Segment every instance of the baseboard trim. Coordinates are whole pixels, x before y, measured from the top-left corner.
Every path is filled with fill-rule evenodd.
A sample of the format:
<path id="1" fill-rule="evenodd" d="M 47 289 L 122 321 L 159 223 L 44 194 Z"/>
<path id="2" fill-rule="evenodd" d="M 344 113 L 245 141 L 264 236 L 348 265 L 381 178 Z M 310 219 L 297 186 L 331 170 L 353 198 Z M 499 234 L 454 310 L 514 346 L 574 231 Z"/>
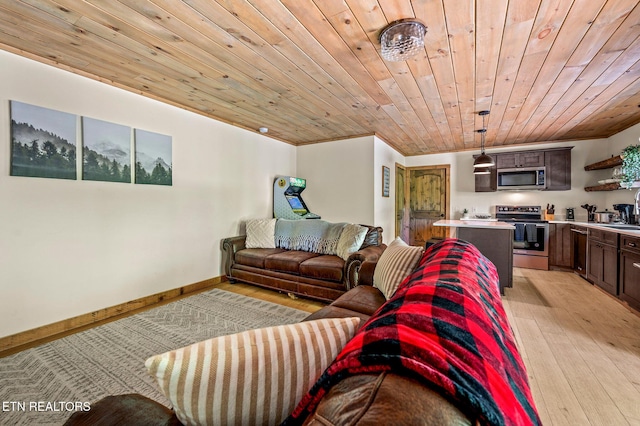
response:
<path id="1" fill-rule="evenodd" d="M 12 335 L 0 338 L 0 358 L 40 344 L 48 342 L 72 333 L 80 331 L 107 322 L 159 305 L 173 301 L 188 295 L 206 290 L 227 280 L 225 276 L 217 277 L 147 296 L 117 305 L 109 307 L 39 327 Z"/>

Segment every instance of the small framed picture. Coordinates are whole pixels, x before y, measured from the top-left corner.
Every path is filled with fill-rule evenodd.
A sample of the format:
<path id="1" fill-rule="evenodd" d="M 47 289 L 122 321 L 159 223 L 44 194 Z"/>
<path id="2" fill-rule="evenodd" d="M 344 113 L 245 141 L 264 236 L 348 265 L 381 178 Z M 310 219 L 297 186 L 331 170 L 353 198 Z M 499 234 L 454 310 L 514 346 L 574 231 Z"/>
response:
<path id="1" fill-rule="evenodd" d="M 382 196 L 385 197 L 389 197 L 390 177 L 390 170 L 387 166 L 382 166 Z"/>

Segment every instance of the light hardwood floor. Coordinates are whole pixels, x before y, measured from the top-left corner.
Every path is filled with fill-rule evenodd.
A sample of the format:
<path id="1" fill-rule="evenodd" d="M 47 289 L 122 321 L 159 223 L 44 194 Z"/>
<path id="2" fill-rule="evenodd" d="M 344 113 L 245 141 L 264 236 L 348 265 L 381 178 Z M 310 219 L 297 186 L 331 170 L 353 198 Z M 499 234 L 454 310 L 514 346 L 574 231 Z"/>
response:
<path id="1" fill-rule="evenodd" d="M 640 425 L 640 316 L 576 275 L 570 272 L 542 271 L 514 268 L 514 288 L 506 289 L 503 301 L 529 375 L 533 394 L 544 425 Z"/>
<path id="2" fill-rule="evenodd" d="M 571 272 L 543 271 L 514 268 L 514 286 L 505 290 L 503 302 L 528 372 L 534 398 L 544 425 L 640 425 L 640 316 Z M 216 287 L 311 312 L 317 310 L 325 304 L 302 299 L 294 300 L 285 295 L 246 285 L 223 283 Z"/>

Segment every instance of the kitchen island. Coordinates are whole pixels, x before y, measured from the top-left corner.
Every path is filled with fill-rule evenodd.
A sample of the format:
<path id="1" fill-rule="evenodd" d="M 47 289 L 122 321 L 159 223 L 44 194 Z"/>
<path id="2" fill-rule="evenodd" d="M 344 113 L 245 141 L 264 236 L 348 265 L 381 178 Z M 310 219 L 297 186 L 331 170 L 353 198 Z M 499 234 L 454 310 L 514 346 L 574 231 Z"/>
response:
<path id="1" fill-rule="evenodd" d="M 434 226 L 439 226 L 452 228 L 451 236 L 470 242 L 478 248 L 480 252 L 488 258 L 496 267 L 499 275 L 500 285 L 500 293 L 504 294 L 504 287 L 512 287 L 513 277 L 513 249 L 514 225 L 506 222 L 491 220 L 440 220 L 434 223 Z"/>

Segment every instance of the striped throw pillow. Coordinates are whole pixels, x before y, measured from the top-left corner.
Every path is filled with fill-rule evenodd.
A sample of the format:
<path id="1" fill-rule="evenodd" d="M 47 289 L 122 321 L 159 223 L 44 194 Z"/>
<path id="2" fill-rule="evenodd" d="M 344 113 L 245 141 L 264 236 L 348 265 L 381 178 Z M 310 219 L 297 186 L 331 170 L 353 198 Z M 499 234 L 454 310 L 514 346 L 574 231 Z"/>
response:
<path id="1" fill-rule="evenodd" d="M 392 297 L 398 287 L 407 276 L 413 272 L 422 256 L 424 249 L 423 247 L 409 246 L 398 236 L 384 251 L 377 262 L 373 278 L 373 285 L 379 289 L 384 295 L 387 300 Z"/>
<path id="2" fill-rule="evenodd" d="M 302 398 L 355 333 L 360 322 L 359 318 L 328 318 L 319 320 L 253 330 L 211 339 L 149 358 L 144 364 L 152 377 L 156 379 L 162 392 L 171 402 L 178 418 L 182 423 L 191 425 L 208 424 L 224 425 L 229 424 L 270 425 L 279 424 L 292 412 Z"/>

